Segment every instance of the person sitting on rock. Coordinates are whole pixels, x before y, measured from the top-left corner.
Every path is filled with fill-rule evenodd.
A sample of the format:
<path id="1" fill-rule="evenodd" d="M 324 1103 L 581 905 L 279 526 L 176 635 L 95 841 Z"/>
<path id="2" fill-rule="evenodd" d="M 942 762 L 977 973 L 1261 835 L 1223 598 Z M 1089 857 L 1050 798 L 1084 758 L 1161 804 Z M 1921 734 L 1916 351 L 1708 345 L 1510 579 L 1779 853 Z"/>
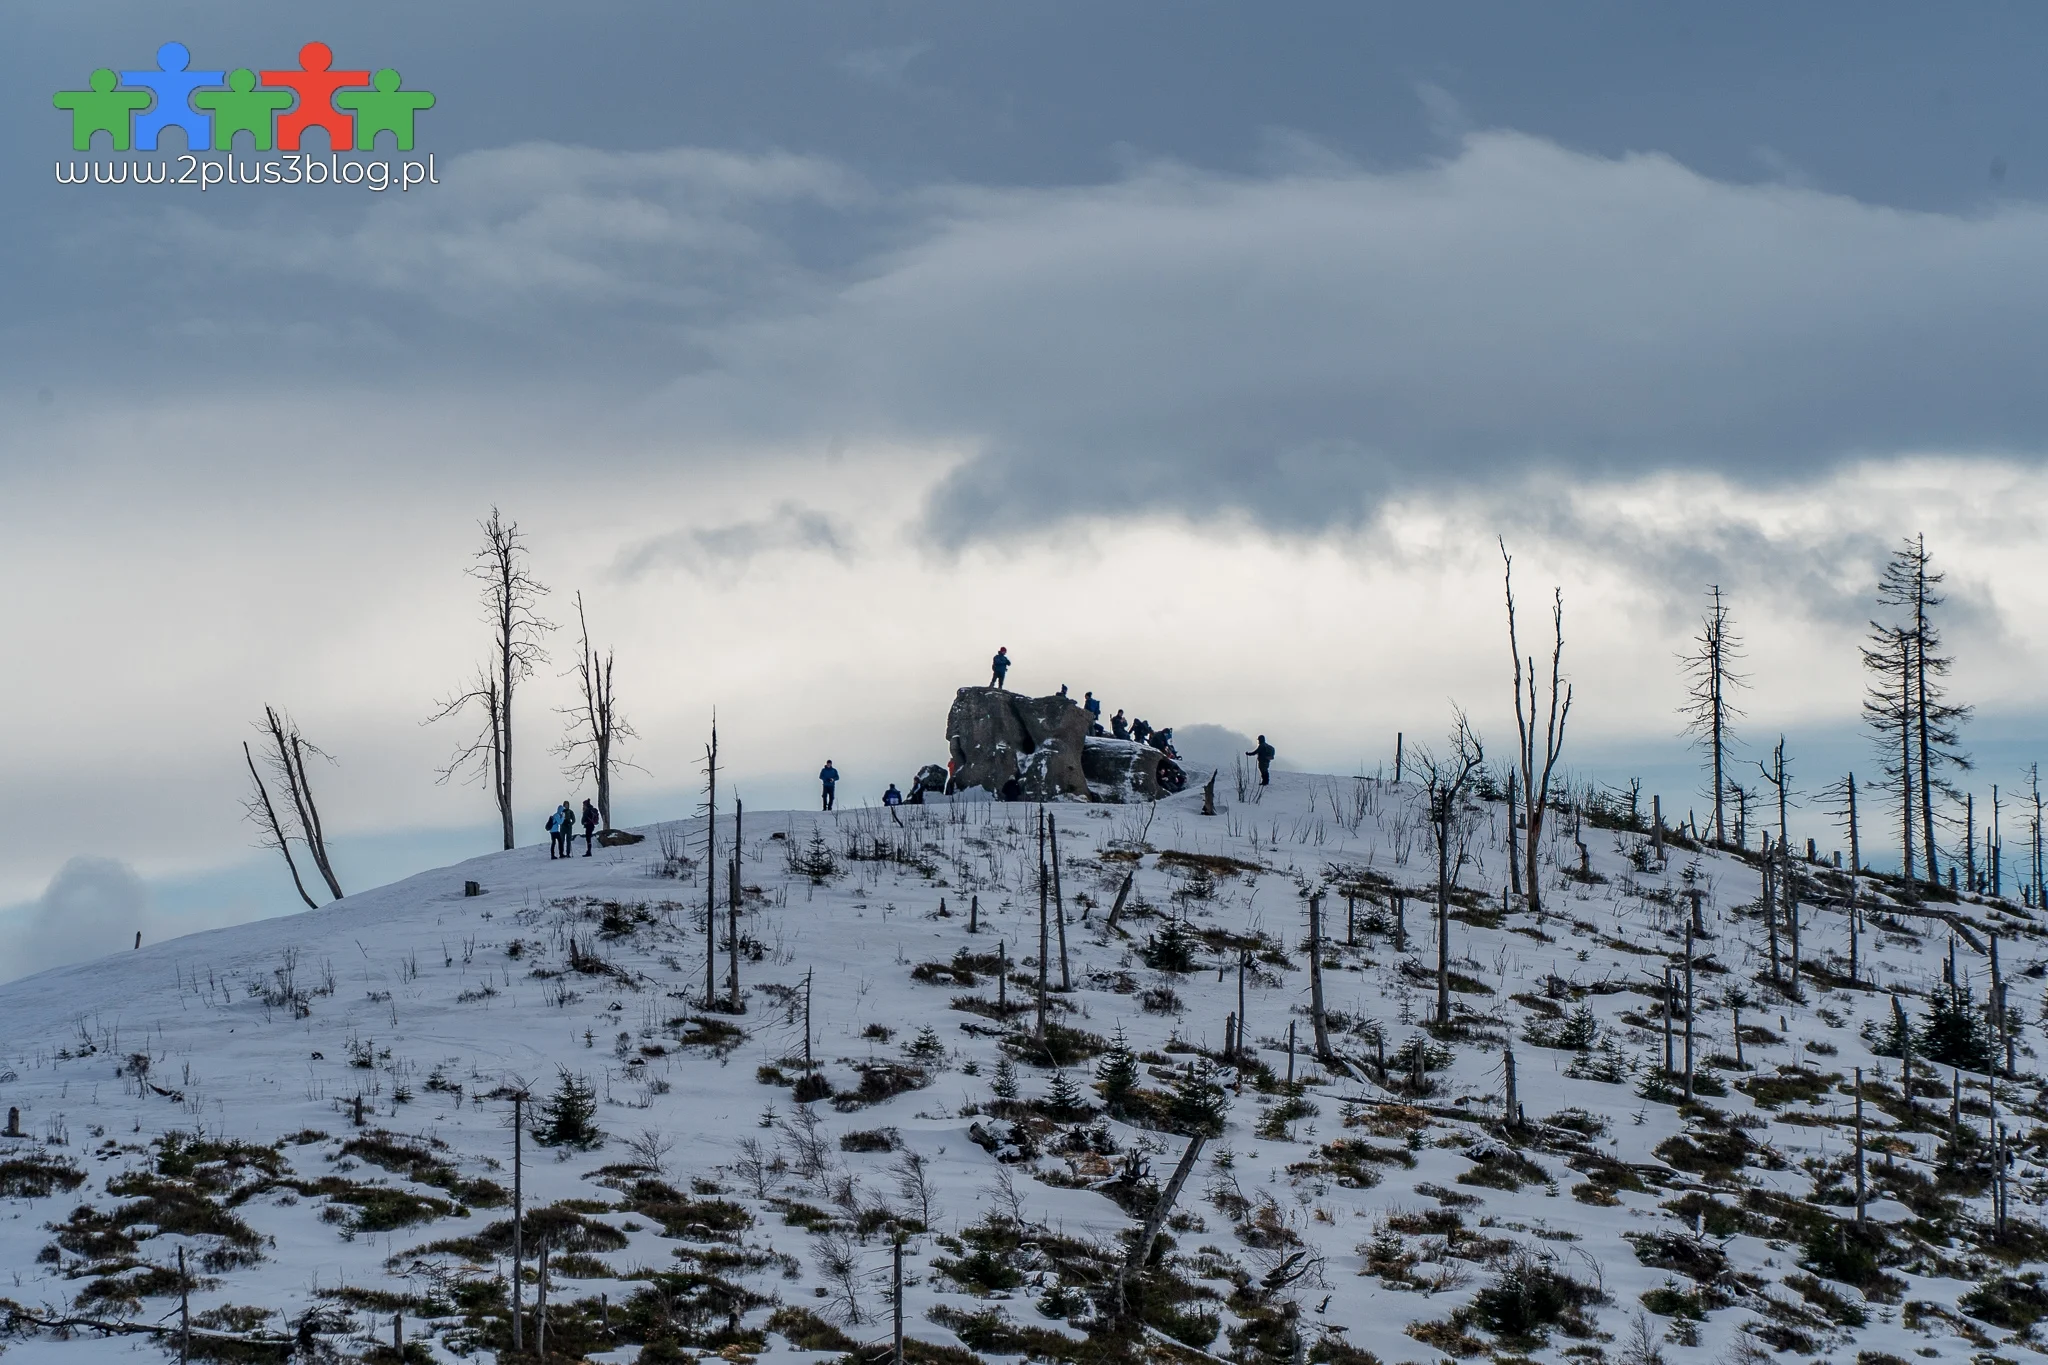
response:
<path id="1" fill-rule="evenodd" d="M 1068 685 L 1063 683 L 1059 688 L 1057 694 L 1062 700 L 1071 700 L 1068 689 Z"/>
<path id="2" fill-rule="evenodd" d="M 1112 717 L 1110 723 L 1110 732 L 1113 737 L 1119 739 L 1128 739 L 1130 735 L 1130 728 L 1121 708 Z"/>
<path id="3" fill-rule="evenodd" d="M 992 661 L 992 678 L 990 686 L 1000 689 L 1005 687 L 1007 673 L 1011 664 L 1006 647 L 999 647 Z"/>
<path id="4" fill-rule="evenodd" d="M 1168 757 L 1177 758 L 1178 754 L 1173 747 L 1171 741 L 1173 732 L 1171 727 L 1163 727 L 1153 732 L 1151 738 L 1152 745 Z"/>
<path id="5" fill-rule="evenodd" d="M 904 798 L 896 785 L 892 781 L 883 795 L 883 804 L 887 807 L 894 807 L 902 804 Z"/>

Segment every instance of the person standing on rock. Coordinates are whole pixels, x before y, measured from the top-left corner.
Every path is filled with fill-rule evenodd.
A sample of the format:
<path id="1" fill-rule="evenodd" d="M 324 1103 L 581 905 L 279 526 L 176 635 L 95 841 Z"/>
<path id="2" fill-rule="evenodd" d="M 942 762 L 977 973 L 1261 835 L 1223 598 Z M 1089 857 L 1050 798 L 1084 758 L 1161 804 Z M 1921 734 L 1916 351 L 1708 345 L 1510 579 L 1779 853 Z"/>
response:
<path id="1" fill-rule="evenodd" d="M 1091 690 L 1084 693 L 1083 709 L 1088 713 L 1091 724 L 1099 727 L 1102 709 L 1101 702 L 1094 695 Z"/>
<path id="2" fill-rule="evenodd" d="M 590 800 L 586 799 L 583 803 L 581 814 L 581 821 L 586 844 L 585 857 L 592 856 L 592 847 L 594 836 L 601 819 L 599 811 Z"/>
<path id="3" fill-rule="evenodd" d="M 1257 764 L 1261 786 L 1270 785 L 1270 764 L 1276 754 L 1275 749 L 1268 742 L 1263 733 L 1257 737 L 1256 748 L 1245 755 L 1255 757 Z"/>
<path id="4" fill-rule="evenodd" d="M 836 785 L 841 775 L 828 757 L 819 774 L 822 790 L 822 810 L 831 812 L 834 808 Z"/>
<path id="5" fill-rule="evenodd" d="M 1005 680 L 1011 663 L 1006 647 L 999 647 L 992 661 L 992 678 L 990 686 L 1000 689 L 1005 687 Z"/>

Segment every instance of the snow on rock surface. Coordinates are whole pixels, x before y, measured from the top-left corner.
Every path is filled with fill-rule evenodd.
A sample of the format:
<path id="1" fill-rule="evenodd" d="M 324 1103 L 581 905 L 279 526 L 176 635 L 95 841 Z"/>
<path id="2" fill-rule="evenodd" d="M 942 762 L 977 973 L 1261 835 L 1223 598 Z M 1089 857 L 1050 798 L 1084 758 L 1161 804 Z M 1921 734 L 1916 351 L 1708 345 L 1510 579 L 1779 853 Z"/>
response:
<path id="1" fill-rule="evenodd" d="M 1799 862 L 1801 994 L 1775 988 L 1757 858 L 1651 841 L 1612 810 L 1555 814 L 1546 833 L 1542 916 L 1503 907 L 1505 805 L 1475 802 L 1443 960 L 1453 1018 L 1434 1030 L 1438 966 L 1430 828 L 1413 785 L 1279 773 L 1271 786 L 1138 805 L 1052 805 L 1065 924 L 1040 967 L 1038 806 L 985 801 L 747 817 L 737 964 L 743 1013 L 722 1009 L 732 963 L 723 877 L 708 1008 L 702 819 L 680 823 L 689 866 L 646 844 L 552 862 L 536 847 L 482 857 L 305 913 L 182 938 L 0 986 L 0 1109 L 18 1107 L 24 1138 L 0 1137 L 0 1336 L 18 1360 L 176 1354 L 175 1338 L 43 1330 L 62 1318 L 153 1328 L 176 1321 L 178 1250 L 191 1266 L 196 1355 L 240 1335 L 389 1360 L 393 1312 L 403 1311 L 409 1360 L 506 1349 L 513 1092 L 529 1090 L 528 1126 L 568 1140 L 522 1145 L 529 1316 L 537 1245 L 550 1245 L 549 1352 L 617 1359 L 836 1360 L 887 1339 L 892 1236 L 905 1239 L 905 1330 L 929 1359 L 1173 1359 L 1292 1360 L 1297 1332 L 1315 1360 L 1683 1361 L 2024 1358 L 2048 1299 L 2040 1284 L 2042 951 L 2033 912 L 1970 898 L 1908 901 L 1897 883 L 1861 878 L 1856 982 L 1850 981 L 1847 875 Z M 1911 1112 L 1886 1046 L 1896 992 L 1921 1052 L 1990 1066 L 1989 958 L 1957 942 L 1942 914 L 1999 952 L 2016 1072 L 1989 1095 L 1984 1072 L 1917 1061 Z M 1198 1128 L 1217 1123 L 1119 1323 L 1108 1320 L 1124 1249 Z M 1695 1103 L 1664 1070 L 1666 965 L 1682 967 L 1690 890 L 1702 893 L 1693 963 Z M 1309 897 L 1318 897 L 1330 1058 L 1312 1057 Z M 1864 1068 L 1868 1233 L 1854 1227 L 1854 1068 Z M 1986 1136 L 1996 1123 L 2012 1149 L 1998 1233 Z M 1527 1124 L 1503 1124 L 1507 1048 Z M 1246 1055 L 1225 1049 L 1242 998 Z"/>

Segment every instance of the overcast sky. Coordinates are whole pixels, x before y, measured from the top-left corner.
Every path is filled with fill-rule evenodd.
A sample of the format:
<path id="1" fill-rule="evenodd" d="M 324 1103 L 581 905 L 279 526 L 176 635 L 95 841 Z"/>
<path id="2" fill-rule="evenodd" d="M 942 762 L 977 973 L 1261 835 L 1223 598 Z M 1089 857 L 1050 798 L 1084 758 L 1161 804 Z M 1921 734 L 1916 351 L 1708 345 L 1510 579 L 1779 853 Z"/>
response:
<path id="1" fill-rule="evenodd" d="M 491 846 L 488 796 L 434 779 L 456 735 L 420 724 L 484 651 L 465 559 L 492 504 L 522 524 L 559 621 L 581 589 L 641 736 L 617 806 L 626 824 L 681 815 L 713 707 L 737 785 L 756 807 L 799 801 L 828 755 L 869 796 L 942 753 L 945 706 L 1006 643 L 1023 689 L 1088 688 L 1153 721 L 1267 732 L 1295 766 L 1367 772 L 1465 704 L 1499 753 L 1510 747 L 1495 535 L 1509 539 L 1527 603 L 1562 585 L 1577 706 L 1569 758 L 1587 778 L 1645 774 L 1679 809 L 1700 799 L 1676 718 L 1676 664 L 1709 582 L 1727 588 L 1748 647 L 1747 733 L 1757 754 L 1780 732 L 1813 786 L 1874 758 L 1857 735 L 1857 644 L 1885 549 L 1919 531 L 1950 573 L 1949 634 L 1984 793 L 2048 749 L 2040 540 L 2048 443 L 2048 98 L 2037 72 L 2048 12 L 2018 5 L 1245 5 L 601 2 L 572 7 L 75 3 L 10 9 L 0 71 L 0 571 L 10 585 L 0 889 L 0 978 L 131 938 L 292 909 L 289 882 L 249 846 L 238 746 L 265 703 L 289 708 L 338 763 L 318 776 L 345 886 L 360 887 Z M 70 126 L 49 99 L 101 67 L 142 68 L 173 38 L 204 68 L 286 66 L 309 39 L 438 96 L 417 127 L 441 182 L 404 194 L 331 187 L 57 186 Z M 522 831 L 572 790 L 549 755 L 569 689 L 548 666 L 523 698 Z"/>

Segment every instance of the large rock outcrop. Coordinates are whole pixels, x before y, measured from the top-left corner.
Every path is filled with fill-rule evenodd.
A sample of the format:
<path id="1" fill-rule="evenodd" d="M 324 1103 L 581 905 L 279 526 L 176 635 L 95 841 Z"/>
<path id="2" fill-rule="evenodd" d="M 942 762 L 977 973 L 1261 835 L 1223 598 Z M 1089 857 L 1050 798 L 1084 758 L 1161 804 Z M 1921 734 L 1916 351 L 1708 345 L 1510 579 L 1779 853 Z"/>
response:
<path id="1" fill-rule="evenodd" d="M 1155 748 L 1128 740 L 1091 736 L 1086 739 L 1084 750 L 1084 773 L 1092 794 L 1099 800 L 1118 803 L 1155 800 L 1160 796 L 1159 771 L 1163 754 Z"/>
<path id="2" fill-rule="evenodd" d="M 1012 780 L 1018 784 L 1011 793 L 1026 800 L 1088 799 L 1089 787 L 1083 764 L 1089 721 L 1087 712 L 1067 698 L 1057 696 L 1029 698 L 991 687 L 959 688 L 946 724 L 949 753 L 955 764 L 955 789 L 979 787 L 1002 796 Z"/>

